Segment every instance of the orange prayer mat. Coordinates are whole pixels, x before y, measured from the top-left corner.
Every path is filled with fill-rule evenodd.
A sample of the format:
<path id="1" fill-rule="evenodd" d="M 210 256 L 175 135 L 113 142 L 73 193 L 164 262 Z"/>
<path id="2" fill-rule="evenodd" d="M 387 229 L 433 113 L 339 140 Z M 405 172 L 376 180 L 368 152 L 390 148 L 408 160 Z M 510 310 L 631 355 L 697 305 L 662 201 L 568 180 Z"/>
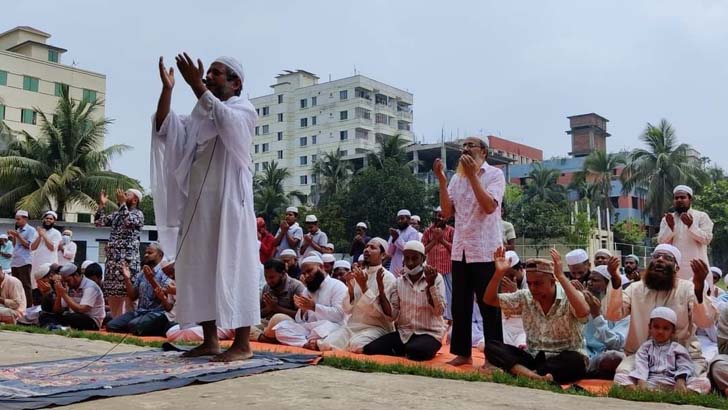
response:
<path id="1" fill-rule="evenodd" d="M 427 367 L 455 373 L 464 373 L 477 372 L 479 367 L 485 362 L 484 353 L 474 348 L 472 351 L 473 365 L 456 367 L 446 364 L 455 357 L 449 351 L 449 345 L 444 344 L 433 360 L 417 362 L 400 357 L 356 354 L 344 351 L 333 351 L 319 352 L 297 347 L 257 342 L 250 342 L 253 351 L 261 351 L 281 353 L 311 354 L 318 355 L 325 361 L 326 357 L 350 358 L 361 361 L 369 361 L 381 364 L 398 364 Z M 597 396 L 606 396 L 612 386 L 612 381 L 607 380 L 585 379 L 570 385 L 562 385 L 562 388 L 567 389 L 575 386 L 583 389 Z M 144 341 L 167 342 L 165 337 L 143 337 L 130 335 L 126 338 L 136 338 Z M 227 348 L 233 341 L 223 340 L 220 345 Z M 102 330 L 101 333 L 113 334 Z"/>

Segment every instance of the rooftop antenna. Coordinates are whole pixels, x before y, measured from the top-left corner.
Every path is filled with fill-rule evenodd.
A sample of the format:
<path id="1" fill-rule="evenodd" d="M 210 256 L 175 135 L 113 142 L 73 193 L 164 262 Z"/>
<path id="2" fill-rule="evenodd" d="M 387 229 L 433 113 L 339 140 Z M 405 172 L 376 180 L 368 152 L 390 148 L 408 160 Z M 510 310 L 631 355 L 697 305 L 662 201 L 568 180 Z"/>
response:
<path id="1" fill-rule="evenodd" d="M 356 65 L 354 65 L 354 75 L 357 75 L 357 72 Z"/>
<path id="2" fill-rule="evenodd" d="M 329 76 L 329 82 L 333 81 L 331 79 L 331 74 L 329 74 L 328 78 Z"/>

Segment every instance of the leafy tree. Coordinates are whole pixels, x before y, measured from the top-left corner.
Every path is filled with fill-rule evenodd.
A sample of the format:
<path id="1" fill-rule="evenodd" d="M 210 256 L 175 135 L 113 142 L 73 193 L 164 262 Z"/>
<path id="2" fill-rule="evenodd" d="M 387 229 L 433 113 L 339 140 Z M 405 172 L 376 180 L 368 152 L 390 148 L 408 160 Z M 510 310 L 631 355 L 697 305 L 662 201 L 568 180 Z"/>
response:
<path id="1" fill-rule="evenodd" d="M 378 147 L 376 151 L 370 151 L 367 157 L 368 166 L 380 169 L 384 169 L 386 160 L 391 160 L 403 167 L 406 167 L 412 169 L 414 166 L 414 160 L 410 161 L 405 148 L 411 143 L 398 134 L 393 136 L 383 136 L 378 142 Z"/>
<path id="2" fill-rule="evenodd" d="M 156 221 L 155 216 L 153 199 L 151 195 L 145 195 L 139 205 L 139 209 L 143 212 L 144 216 L 144 221 L 146 225 L 156 225 Z"/>
<path id="3" fill-rule="evenodd" d="M 560 170 L 552 168 L 547 168 L 541 163 L 535 163 L 527 177 L 527 180 L 523 195 L 524 201 L 540 201 L 560 204 L 566 202 L 566 188 L 558 183 L 558 179 L 560 175 Z"/>
<path id="4" fill-rule="evenodd" d="M 514 225 L 518 237 L 526 239 L 531 239 L 538 251 L 545 249 L 548 240 L 564 237 L 569 233 L 569 229 L 568 212 L 564 206 L 550 202 L 541 200 L 537 201 L 524 200 L 519 202 L 514 208 L 509 215 L 510 222 Z"/>
<path id="5" fill-rule="evenodd" d="M 325 202 L 326 199 L 344 191 L 354 173 L 354 168 L 352 163 L 343 159 L 344 153 L 338 146 L 335 151 L 326 153 L 314 164 L 313 171 L 319 177 L 319 192 L 321 196 L 319 202 Z"/>
<path id="6" fill-rule="evenodd" d="M 632 245 L 644 245 L 646 237 L 644 228 L 640 221 L 632 219 L 623 220 L 615 224 L 612 228 L 614 235 L 614 239 L 616 243 L 620 243 Z"/>
<path id="7" fill-rule="evenodd" d="M 286 193 L 283 186 L 285 180 L 291 176 L 290 171 L 286 168 L 279 168 L 277 162 L 274 161 L 270 162 L 264 162 L 262 172 L 255 175 L 254 180 L 254 201 L 257 214 L 262 214 L 269 223 L 273 222 L 275 218 L 283 214 L 286 208 L 293 198 L 296 198 L 303 203 L 306 199 L 305 195 L 299 191 L 293 191 Z"/>
<path id="8" fill-rule="evenodd" d="M 580 212 L 574 216 L 574 222 L 570 230 L 566 234 L 565 238 L 568 245 L 577 248 L 585 248 L 588 246 L 588 242 L 595 225 L 594 220 L 590 220 L 586 212 Z"/>
<path id="9" fill-rule="evenodd" d="M 696 196 L 693 206 L 697 209 L 707 212 L 714 224 L 713 231 L 713 239 L 710 245 L 710 260 L 713 265 L 724 267 L 728 266 L 728 180 L 723 179 L 704 186 L 702 193 Z"/>
<path id="10" fill-rule="evenodd" d="M 606 151 L 597 150 L 593 152 L 585 159 L 582 170 L 575 175 L 575 181 L 576 185 L 586 184 L 586 196 L 591 200 L 593 204 L 597 204 L 606 212 L 613 208 L 610 200 L 612 185 L 612 181 L 615 177 L 614 170 L 619 167 L 625 165 L 625 155 L 622 153 L 617 153 L 607 154 Z"/>

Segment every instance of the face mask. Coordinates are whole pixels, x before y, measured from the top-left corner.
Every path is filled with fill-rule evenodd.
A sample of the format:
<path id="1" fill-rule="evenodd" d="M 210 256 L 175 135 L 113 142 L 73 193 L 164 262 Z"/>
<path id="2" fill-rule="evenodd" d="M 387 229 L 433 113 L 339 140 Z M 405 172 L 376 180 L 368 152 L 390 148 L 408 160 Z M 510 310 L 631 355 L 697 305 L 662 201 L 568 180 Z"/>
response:
<path id="1" fill-rule="evenodd" d="M 71 239 L 71 237 L 67 235 L 63 235 L 62 238 L 63 243 L 66 244 L 70 243 Z"/>

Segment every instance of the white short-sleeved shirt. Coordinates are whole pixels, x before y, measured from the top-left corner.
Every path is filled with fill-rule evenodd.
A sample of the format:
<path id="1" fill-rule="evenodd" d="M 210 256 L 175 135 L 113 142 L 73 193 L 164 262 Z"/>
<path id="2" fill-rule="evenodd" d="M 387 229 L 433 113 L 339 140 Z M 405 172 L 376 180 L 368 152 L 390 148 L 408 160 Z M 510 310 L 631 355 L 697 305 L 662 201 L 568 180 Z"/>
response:
<path id="1" fill-rule="evenodd" d="M 106 314 L 104 300 L 102 291 L 96 283 L 89 279 L 84 277 L 78 289 L 69 289 L 68 294 L 77 304 L 90 306 L 91 310 L 87 313 L 97 324 L 100 329 Z M 64 308 L 68 307 L 64 299 L 62 299 L 61 303 Z"/>

